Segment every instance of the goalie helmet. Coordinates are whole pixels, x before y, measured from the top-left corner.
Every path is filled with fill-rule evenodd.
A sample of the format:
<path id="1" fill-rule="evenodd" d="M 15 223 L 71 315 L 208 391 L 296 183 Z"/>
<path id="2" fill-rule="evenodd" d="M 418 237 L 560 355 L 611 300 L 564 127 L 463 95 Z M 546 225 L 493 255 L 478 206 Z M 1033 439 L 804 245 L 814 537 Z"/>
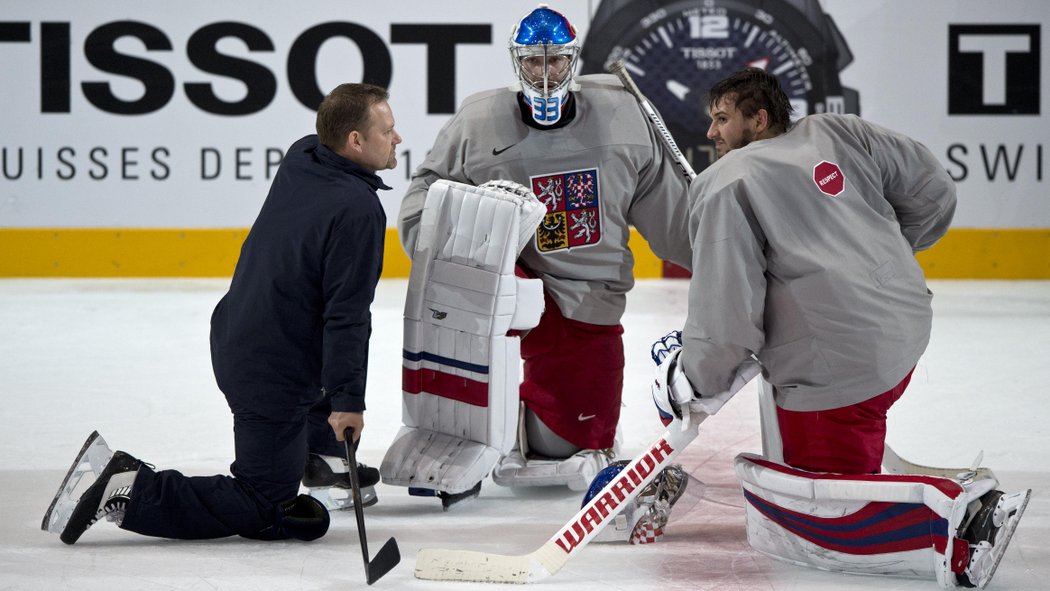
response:
<path id="1" fill-rule="evenodd" d="M 667 523 L 672 509 L 682 497 L 691 478 L 680 464 L 670 464 L 662 470 L 646 487 L 641 490 L 632 502 L 626 505 L 614 521 L 611 527 L 607 527 L 594 538 L 595 542 L 628 541 L 632 544 L 651 544 L 660 538 Z M 585 506 L 611 482 L 617 478 L 625 467 L 629 465 L 629 461 L 622 460 L 613 463 L 599 472 L 592 481 L 581 505 Z M 701 484 L 699 491 L 695 490 L 691 491 L 694 495 L 685 511 L 703 495 Z"/>
<path id="2" fill-rule="evenodd" d="M 573 72 L 576 66 L 580 50 L 579 40 L 574 28 L 565 16 L 541 4 L 515 25 L 510 36 L 509 47 L 514 69 L 535 122 L 544 125 L 553 125 L 559 121 L 566 105 L 572 85 Z"/>

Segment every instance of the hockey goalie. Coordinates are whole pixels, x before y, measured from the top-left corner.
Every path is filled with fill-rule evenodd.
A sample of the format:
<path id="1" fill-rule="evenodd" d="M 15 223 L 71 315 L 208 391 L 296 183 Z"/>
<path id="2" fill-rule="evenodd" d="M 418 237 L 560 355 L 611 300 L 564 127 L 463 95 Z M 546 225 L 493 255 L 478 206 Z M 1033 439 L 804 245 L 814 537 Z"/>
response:
<path id="1" fill-rule="evenodd" d="M 514 84 L 469 95 L 442 128 L 423 162 L 415 169 L 398 214 L 399 239 L 413 260 L 411 287 L 420 290 L 426 281 L 442 281 L 437 273 L 416 279 L 433 253 L 442 248 L 443 234 L 423 230 L 434 199 L 431 189 L 440 179 L 472 186 L 506 178 L 528 188 L 542 203 L 541 220 L 518 224 L 526 239 L 516 263 L 499 270 L 509 286 L 511 273 L 542 281 L 543 312 L 538 323 L 520 338 L 521 384 L 500 396 L 501 403 L 470 407 L 472 412 L 507 413 L 505 435 L 512 445 L 491 469 L 493 483 L 509 487 L 564 487 L 583 492 L 598 472 L 615 460 L 624 384 L 623 316 L 635 276 L 635 260 L 629 244 L 639 234 L 658 258 L 689 268 L 691 257 L 687 227 L 686 179 L 632 94 L 612 74 L 575 75 L 582 41 L 565 15 L 541 5 L 515 24 L 506 43 L 514 74 Z M 409 482 L 393 465 L 409 466 L 414 451 L 401 442 L 391 453 L 384 482 Z M 472 221 L 452 218 L 443 222 L 453 231 L 482 241 L 497 238 Z M 491 390 L 498 379 L 494 373 L 466 375 L 462 366 L 455 371 Z M 405 371 L 436 371 L 425 356 Z M 423 483 L 433 491 L 452 493 L 447 484 Z M 437 320 L 429 309 L 420 309 L 426 324 Z M 518 293 L 516 305 L 527 306 L 528 294 Z M 453 289 L 474 290 L 461 280 Z M 504 354 L 496 349 L 487 349 L 493 359 Z"/>

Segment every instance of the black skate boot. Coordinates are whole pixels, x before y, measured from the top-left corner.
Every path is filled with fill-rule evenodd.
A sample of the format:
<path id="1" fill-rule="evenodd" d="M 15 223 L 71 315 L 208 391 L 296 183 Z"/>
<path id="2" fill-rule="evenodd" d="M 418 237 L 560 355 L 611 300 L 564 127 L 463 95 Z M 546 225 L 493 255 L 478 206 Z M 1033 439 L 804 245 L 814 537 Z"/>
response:
<path id="1" fill-rule="evenodd" d="M 67 544 L 74 544 L 85 531 L 103 517 L 119 526 L 124 518 L 126 506 L 129 501 L 134 481 L 142 462 L 122 451 L 117 451 L 99 474 L 93 484 L 81 495 L 60 534 L 60 539 Z"/>
<path id="2" fill-rule="evenodd" d="M 307 488 L 308 494 L 321 502 L 328 510 L 340 510 L 353 508 L 352 488 L 347 461 L 342 457 L 320 455 L 311 453 L 308 457 L 302 481 L 303 486 Z M 362 506 L 367 507 L 377 504 L 378 500 L 374 487 L 380 480 L 379 470 L 358 462 L 357 470 L 361 492 Z"/>
<path id="3" fill-rule="evenodd" d="M 1031 493 L 1030 489 L 1025 491 L 1008 495 L 998 490 L 989 491 L 972 503 L 966 520 L 961 528 L 959 537 L 966 540 L 969 546 L 969 562 L 963 574 L 958 576 L 958 586 L 985 588 L 992 578 L 1019 521 L 1026 507 Z"/>

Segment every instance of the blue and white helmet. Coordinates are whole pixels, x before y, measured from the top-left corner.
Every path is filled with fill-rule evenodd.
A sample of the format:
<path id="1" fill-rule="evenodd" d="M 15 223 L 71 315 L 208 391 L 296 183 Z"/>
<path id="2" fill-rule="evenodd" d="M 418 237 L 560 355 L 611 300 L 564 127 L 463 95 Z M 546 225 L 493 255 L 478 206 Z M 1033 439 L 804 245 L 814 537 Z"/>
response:
<path id="1" fill-rule="evenodd" d="M 561 118 L 572 84 L 573 74 L 576 67 L 580 50 L 580 43 L 575 29 L 564 15 L 542 4 L 514 26 L 510 37 L 509 48 L 515 72 L 520 82 L 522 90 L 531 108 L 534 121 L 543 125 L 552 125 Z"/>

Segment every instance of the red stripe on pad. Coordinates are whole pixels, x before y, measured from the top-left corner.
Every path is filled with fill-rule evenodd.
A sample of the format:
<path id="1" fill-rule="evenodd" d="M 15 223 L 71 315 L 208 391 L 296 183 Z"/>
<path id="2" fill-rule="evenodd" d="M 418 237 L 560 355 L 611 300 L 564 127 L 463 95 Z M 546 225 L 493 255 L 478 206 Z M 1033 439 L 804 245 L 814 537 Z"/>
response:
<path id="1" fill-rule="evenodd" d="M 402 377 L 402 387 L 404 392 L 411 394 L 425 393 L 461 402 L 480 407 L 488 407 L 488 383 L 482 382 L 429 369 L 422 369 L 414 370 L 403 366 Z"/>

